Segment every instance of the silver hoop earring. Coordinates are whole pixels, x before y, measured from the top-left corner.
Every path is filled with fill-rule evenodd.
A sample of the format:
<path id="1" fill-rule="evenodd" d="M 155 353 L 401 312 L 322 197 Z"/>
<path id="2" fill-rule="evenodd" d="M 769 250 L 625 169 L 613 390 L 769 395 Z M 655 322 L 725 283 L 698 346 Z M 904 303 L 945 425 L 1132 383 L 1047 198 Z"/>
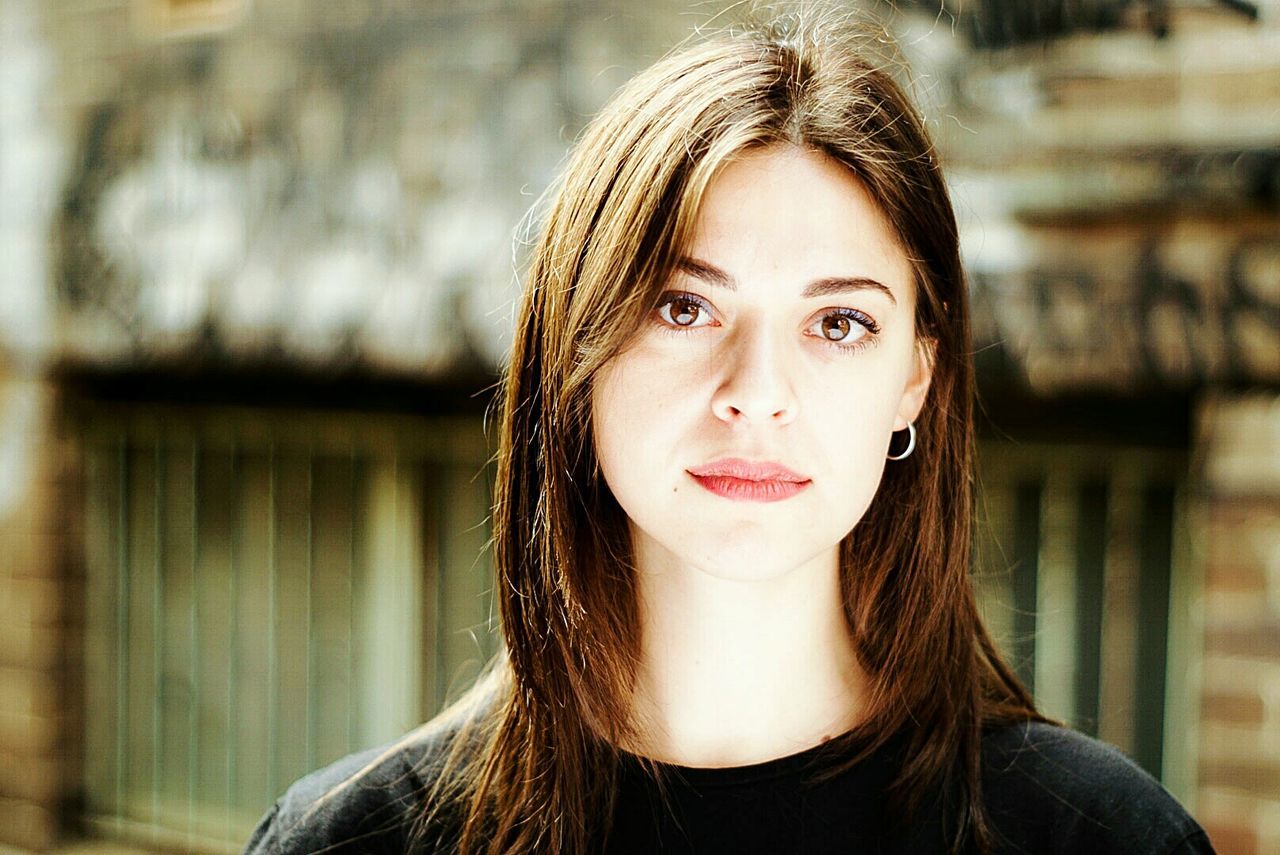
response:
<path id="1" fill-rule="evenodd" d="M 913 423 L 909 421 L 907 426 L 907 430 L 909 435 L 908 443 L 904 451 L 897 455 L 887 455 L 887 459 L 891 461 L 899 461 L 904 459 L 911 455 L 914 450 L 916 443 L 916 430 Z"/>

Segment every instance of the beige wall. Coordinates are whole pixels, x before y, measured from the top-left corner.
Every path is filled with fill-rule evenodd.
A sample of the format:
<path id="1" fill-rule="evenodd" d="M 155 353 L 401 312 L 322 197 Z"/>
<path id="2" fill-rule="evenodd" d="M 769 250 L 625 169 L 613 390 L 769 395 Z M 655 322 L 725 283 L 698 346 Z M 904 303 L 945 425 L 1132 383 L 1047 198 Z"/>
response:
<path id="1" fill-rule="evenodd" d="M 1280 398 L 1273 393 L 1208 396 L 1200 410 L 1198 450 L 1203 476 L 1198 509 L 1203 570 L 1203 650 L 1199 748 L 1198 813 L 1222 854 L 1250 855 L 1280 851 Z"/>

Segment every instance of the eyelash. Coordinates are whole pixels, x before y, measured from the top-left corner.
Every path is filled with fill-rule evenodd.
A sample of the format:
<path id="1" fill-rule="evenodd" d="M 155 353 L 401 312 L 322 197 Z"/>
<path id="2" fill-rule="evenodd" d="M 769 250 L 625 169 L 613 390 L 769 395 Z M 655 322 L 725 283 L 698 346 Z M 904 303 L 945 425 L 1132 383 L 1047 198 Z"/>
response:
<path id="1" fill-rule="evenodd" d="M 818 318 L 834 315 L 844 317 L 866 329 L 867 334 L 851 344 L 846 344 L 816 336 L 820 342 L 836 350 L 848 353 L 862 350 L 876 343 L 876 338 L 880 332 L 880 327 L 871 317 L 857 310 L 843 307 L 835 307 L 823 311 Z M 698 306 L 699 310 L 712 314 L 712 307 L 704 298 L 689 292 L 667 292 L 661 298 L 654 310 L 655 322 L 663 333 L 677 336 L 688 334 L 703 327 L 684 327 L 667 322 L 658 315 L 662 308 L 678 300 L 685 300 Z"/>

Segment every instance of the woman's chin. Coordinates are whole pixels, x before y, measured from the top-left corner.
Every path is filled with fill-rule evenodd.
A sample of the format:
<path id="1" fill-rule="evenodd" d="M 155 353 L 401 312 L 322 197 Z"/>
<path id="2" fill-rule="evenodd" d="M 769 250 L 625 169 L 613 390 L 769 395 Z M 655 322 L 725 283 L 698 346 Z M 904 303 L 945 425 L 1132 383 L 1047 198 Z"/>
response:
<path id="1" fill-rule="evenodd" d="M 815 554 L 811 551 L 802 553 L 793 549 L 779 548 L 779 538 L 775 536 L 766 538 L 751 538 L 743 537 L 718 541 L 704 550 L 683 549 L 673 554 L 674 564 L 681 572 L 696 573 L 719 580 L 742 582 L 767 582 L 781 579 L 804 567 L 810 567 L 824 555 L 829 554 L 833 565 L 836 557 L 836 544 Z"/>

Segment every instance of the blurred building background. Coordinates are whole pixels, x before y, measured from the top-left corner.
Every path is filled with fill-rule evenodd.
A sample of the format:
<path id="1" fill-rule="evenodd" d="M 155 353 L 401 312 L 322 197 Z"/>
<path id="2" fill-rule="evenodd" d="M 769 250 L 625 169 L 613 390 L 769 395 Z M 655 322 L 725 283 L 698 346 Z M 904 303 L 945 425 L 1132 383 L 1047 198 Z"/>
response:
<path id="1" fill-rule="evenodd" d="M 413 728 L 462 687 L 494 649 L 488 598 L 486 404 L 508 339 L 521 216 L 549 181 L 574 134 L 617 86 L 727 4 L 564 0 L 0 0 L 0 849 L 234 851 L 285 785 L 310 769 Z M 983 410 L 981 529 L 974 562 L 988 620 L 1049 713 L 1122 747 L 1191 807 L 1223 853 L 1280 852 L 1280 3 L 1275 0 L 902 0 L 866 4 L 900 39 L 951 176 L 972 279 Z"/>

